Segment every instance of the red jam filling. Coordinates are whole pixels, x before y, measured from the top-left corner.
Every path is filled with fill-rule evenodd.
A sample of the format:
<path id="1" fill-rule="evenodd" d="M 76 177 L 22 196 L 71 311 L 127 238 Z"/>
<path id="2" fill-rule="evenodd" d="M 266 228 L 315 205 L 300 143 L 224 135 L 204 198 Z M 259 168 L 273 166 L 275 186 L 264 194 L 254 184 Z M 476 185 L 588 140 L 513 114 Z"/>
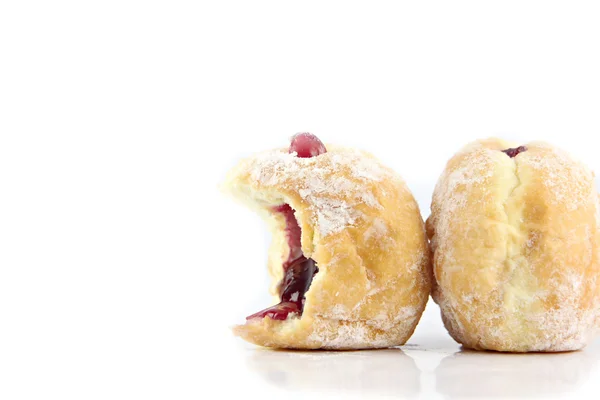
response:
<path id="1" fill-rule="evenodd" d="M 515 157 L 519 154 L 528 150 L 526 146 L 520 146 L 516 148 L 511 148 L 501 151 L 503 152 L 509 156 L 510 158 L 514 158 Z"/>
<path id="2" fill-rule="evenodd" d="M 298 133 L 292 137 L 291 144 L 289 149 L 289 153 L 295 152 L 299 158 L 309 158 L 314 157 L 327 152 L 327 151 L 323 143 L 314 135 L 310 133 Z"/>
<path id="3" fill-rule="evenodd" d="M 302 315 L 305 299 L 305 293 L 309 290 L 314 275 L 319 271 L 315 261 L 304 256 L 301 246 L 301 229 L 294 214 L 294 210 L 287 204 L 274 207 L 273 211 L 283 215 L 286 222 L 285 230 L 289 248 L 290 249 L 288 259 L 283 263 L 284 277 L 279 287 L 280 303 L 249 316 L 246 320 L 268 317 L 274 320 L 285 320 L 292 313 Z M 296 153 L 298 157 L 309 158 L 325 153 L 326 149 L 322 142 L 315 136 L 309 133 L 299 133 L 292 138 L 289 153 Z"/>

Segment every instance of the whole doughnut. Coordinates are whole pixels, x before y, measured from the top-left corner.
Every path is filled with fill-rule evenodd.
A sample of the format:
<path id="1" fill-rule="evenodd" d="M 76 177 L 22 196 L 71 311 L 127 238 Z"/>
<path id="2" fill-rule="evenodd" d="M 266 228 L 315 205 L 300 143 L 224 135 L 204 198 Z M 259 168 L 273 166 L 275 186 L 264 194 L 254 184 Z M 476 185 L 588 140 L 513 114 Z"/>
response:
<path id="1" fill-rule="evenodd" d="M 520 146 L 497 139 L 488 139 L 471 143 L 450 159 L 435 188 L 427 230 L 434 253 L 434 283 L 432 297 L 440 305 L 443 322 L 452 337 L 468 348 L 515 352 L 576 350 L 585 346 L 597 332 L 600 307 L 600 264 L 599 207 L 593 172 L 562 151 L 548 144 L 536 142 Z"/>

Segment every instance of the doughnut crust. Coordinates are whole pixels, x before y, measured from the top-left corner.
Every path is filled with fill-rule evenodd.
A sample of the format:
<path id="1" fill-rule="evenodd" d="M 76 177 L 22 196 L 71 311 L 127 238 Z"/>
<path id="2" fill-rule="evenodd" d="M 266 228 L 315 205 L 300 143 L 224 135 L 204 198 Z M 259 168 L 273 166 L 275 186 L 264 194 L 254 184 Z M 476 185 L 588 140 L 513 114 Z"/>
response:
<path id="1" fill-rule="evenodd" d="M 248 320 L 246 324 L 234 327 L 234 332 L 249 342 L 266 347 L 303 349 L 357 349 L 389 347 L 404 344 L 413 332 L 426 304 L 430 290 L 431 276 L 430 254 L 424 226 L 417 203 L 401 178 L 370 155 L 360 151 L 327 145 L 328 152 L 312 158 L 299 158 L 282 148 L 257 154 L 244 160 L 228 174 L 224 188 L 260 214 L 268 224 L 273 237 L 268 258 L 268 268 L 272 281 L 271 294 L 278 300 L 277 286 L 283 277 L 282 263 L 290 251 L 284 232 L 285 222 L 282 216 L 272 212 L 273 206 L 288 204 L 295 210 L 295 216 L 302 231 L 301 244 L 304 255 L 315 260 L 319 269 L 308 291 L 302 315 L 292 314 L 285 320 L 273 320 L 269 317 Z"/>
<path id="2" fill-rule="evenodd" d="M 599 208 L 593 173 L 563 152 L 547 144 L 536 142 L 525 145 L 528 149 L 512 159 L 500 150 L 518 146 L 498 139 L 489 139 L 475 142 L 465 147 L 449 161 L 435 188 L 427 230 L 434 254 L 434 277 L 432 297 L 440 305 L 444 325 L 455 340 L 470 348 L 514 352 L 575 350 L 584 347 L 597 332 L 600 302 L 599 273 Z"/>

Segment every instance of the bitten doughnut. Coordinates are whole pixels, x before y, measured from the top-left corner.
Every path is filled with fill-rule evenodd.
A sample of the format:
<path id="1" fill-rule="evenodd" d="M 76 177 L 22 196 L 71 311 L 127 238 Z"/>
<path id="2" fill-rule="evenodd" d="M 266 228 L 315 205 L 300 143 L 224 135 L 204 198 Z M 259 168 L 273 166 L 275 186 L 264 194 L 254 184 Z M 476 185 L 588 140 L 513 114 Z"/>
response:
<path id="1" fill-rule="evenodd" d="M 328 145 L 327 149 L 315 135 L 303 133 L 293 137 L 290 147 L 263 152 L 243 160 L 228 175 L 224 187 L 264 217 L 272 233 L 273 239 L 268 258 L 268 268 L 272 281 L 271 292 L 277 304 L 247 317 L 246 324 L 234 327 L 234 332 L 251 343 L 268 347 L 306 349 L 356 349 L 389 347 L 404 344 L 413 332 L 425 306 L 430 290 L 430 255 L 423 222 L 416 201 L 402 179 L 372 156 L 361 151 Z"/>
<path id="2" fill-rule="evenodd" d="M 434 252 L 434 285 L 432 297 L 439 304 L 445 326 L 455 340 L 470 348 L 514 352 L 545 351 L 549 352 L 575 350 L 584 347 L 597 332 L 600 306 L 599 218 L 600 214 L 593 172 L 562 151 L 544 143 L 515 144 L 496 139 L 476 141 L 465 147 L 449 161 L 436 186 L 426 229 Z"/>

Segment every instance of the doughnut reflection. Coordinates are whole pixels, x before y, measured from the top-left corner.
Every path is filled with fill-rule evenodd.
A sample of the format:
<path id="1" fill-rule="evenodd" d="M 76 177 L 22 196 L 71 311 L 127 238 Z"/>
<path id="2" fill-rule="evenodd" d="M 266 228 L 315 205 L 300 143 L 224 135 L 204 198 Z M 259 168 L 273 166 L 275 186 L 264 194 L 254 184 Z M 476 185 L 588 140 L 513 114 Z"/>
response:
<path id="1" fill-rule="evenodd" d="M 518 354 L 487 352 L 462 351 L 444 358 L 436 369 L 436 390 L 448 399 L 467 398 L 545 397 L 572 392 L 587 381 L 597 362 L 599 349 L 589 348 L 581 351 L 562 353 L 540 353 Z"/>
<path id="2" fill-rule="evenodd" d="M 268 383 L 288 390 L 310 392 L 349 392 L 374 396 L 416 396 L 420 390 L 420 372 L 412 358 L 399 349 L 336 352 L 322 351 L 303 352 L 299 351 L 279 351 L 263 349 L 257 349 L 248 353 L 247 358 L 249 369 L 256 372 Z"/>

